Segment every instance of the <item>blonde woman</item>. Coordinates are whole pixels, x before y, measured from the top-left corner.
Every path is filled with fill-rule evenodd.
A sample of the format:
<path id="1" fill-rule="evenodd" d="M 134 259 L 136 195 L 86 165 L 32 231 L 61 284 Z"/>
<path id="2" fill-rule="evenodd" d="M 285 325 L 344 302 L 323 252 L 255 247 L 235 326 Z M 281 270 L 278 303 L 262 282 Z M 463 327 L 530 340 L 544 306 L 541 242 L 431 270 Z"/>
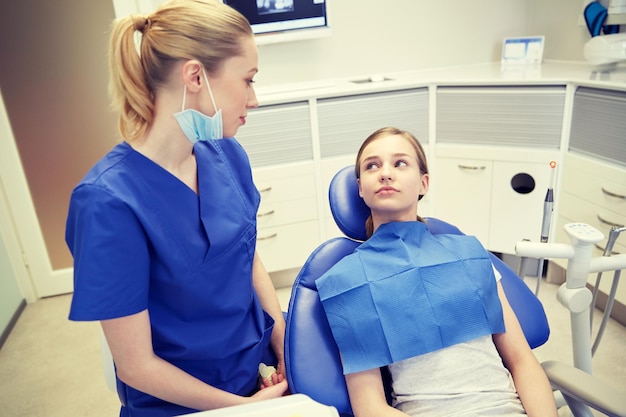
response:
<path id="1" fill-rule="evenodd" d="M 69 319 L 100 321 L 116 365 L 122 416 L 170 416 L 240 404 L 283 395 L 287 389 L 283 362 L 284 320 L 270 279 L 256 251 L 256 213 L 260 199 L 253 182 L 247 154 L 233 137 L 246 120 L 248 110 L 258 105 L 252 82 L 258 70 L 258 54 L 249 22 L 234 9 L 212 0 L 173 0 L 162 5 L 151 15 L 121 18 L 113 24 L 109 53 L 113 105 L 120 112 L 119 125 L 123 140 L 96 164 L 72 192 L 66 228 L 66 240 L 74 258 L 75 289 Z M 278 366 L 272 380 L 259 385 L 258 368 L 261 362 Z M 137 49 L 134 41 L 137 33 L 140 41 Z"/>

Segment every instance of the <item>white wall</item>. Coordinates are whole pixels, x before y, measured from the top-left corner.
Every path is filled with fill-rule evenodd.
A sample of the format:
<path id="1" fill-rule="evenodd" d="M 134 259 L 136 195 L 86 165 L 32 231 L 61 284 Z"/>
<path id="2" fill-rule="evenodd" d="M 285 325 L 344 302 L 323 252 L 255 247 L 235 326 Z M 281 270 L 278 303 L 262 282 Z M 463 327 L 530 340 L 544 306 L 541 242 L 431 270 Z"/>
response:
<path id="1" fill-rule="evenodd" d="M 332 32 L 332 37 L 260 46 L 260 72 L 257 77 L 258 85 L 311 81 L 330 78 L 343 78 L 427 68 L 452 66 L 500 60 L 502 39 L 506 37 L 529 35 L 546 35 L 544 58 L 552 60 L 583 61 L 582 48 L 589 37 L 586 27 L 578 22 L 584 5 L 584 0 L 487 0 L 475 1 L 459 0 L 437 1 L 415 0 L 327 0 Z M 164 0 L 113 0 L 117 14 L 128 14 L 134 7 L 148 13 Z"/>
<path id="2" fill-rule="evenodd" d="M 260 85 L 315 80 L 327 78 L 340 78 L 426 68 L 461 65 L 500 60 L 502 38 L 514 36 L 542 35 L 546 37 L 544 55 L 546 60 L 584 61 L 583 47 L 590 37 L 585 25 L 580 22 L 584 2 L 580 0 L 488 0 L 474 1 L 460 0 L 436 1 L 414 0 L 390 0 L 383 2 L 368 0 L 333 0 L 328 3 L 332 30 L 332 37 L 289 43 L 264 45 L 260 47 L 260 72 L 257 79 Z"/>
<path id="3" fill-rule="evenodd" d="M 584 61 L 583 50 L 584 44 L 591 38 L 585 24 L 578 23 L 583 11 L 583 1 L 579 0 L 531 0 L 531 15 L 529 32 L 533 35 L 544 35 L 546 39 L 544 50 L 544 58 L 553 60 L 574 61 Z"/>
<path id="4" fill-rule="evenodd" d="M 369 0 L 332 0 L 329 4 L 329 13 L 333 36 L 326 38 L 260 46 L 260 72 L 257 79 L 259 85 L 357 76 L 410 70 L 428 67 L 436 67 L 486 62 L 500 59 L 501 40 L 507 36 L 526 35 L 530 24 L 530 4 L 528 0 L 483 0 L 470 2 L 466 0 L 433 1 L 419 0 L 388 0 L 384 2 Z"/>
<path id="5" fill-rule="evenodd" d="M 16 276 L 12 267 L 8 252 L 2 236 L 0 236 L 0 336 L 4 332 L 24 299 L 21 294 L 17 285 Z"/>

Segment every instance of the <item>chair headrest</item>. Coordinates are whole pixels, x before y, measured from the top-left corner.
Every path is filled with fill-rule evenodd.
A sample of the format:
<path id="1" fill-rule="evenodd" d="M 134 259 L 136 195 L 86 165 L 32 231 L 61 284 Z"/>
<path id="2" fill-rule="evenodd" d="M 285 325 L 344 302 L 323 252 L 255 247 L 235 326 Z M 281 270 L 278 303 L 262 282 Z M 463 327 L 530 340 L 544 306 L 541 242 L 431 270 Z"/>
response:
<path id="1" fill-rule="evenodd" d="M 353 164 L 338 171 L 333 178 L 329 187 L 329 199 L 331 212 L 335 221 L 342 233 L 352 239 L 364 242 L 367 238 L 366 234 L 365 223 L 370 214 L 370 209 L 359 195 Z"/>

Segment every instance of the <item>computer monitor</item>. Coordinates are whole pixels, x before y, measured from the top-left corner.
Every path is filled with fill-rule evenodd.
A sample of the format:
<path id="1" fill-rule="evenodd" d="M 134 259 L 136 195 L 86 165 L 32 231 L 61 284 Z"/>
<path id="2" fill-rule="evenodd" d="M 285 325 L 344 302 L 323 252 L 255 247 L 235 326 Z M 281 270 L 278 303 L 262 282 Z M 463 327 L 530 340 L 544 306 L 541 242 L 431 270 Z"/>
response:
<path id="1" fill-rule="evenodd" d="M 249 21 L 255 34 L 256 44 L 263 44 L 324 37 L 330 35 L 330 27 L 328 19 L 327 0 L 223 0 L 223 2 L 242 13 Z"/>

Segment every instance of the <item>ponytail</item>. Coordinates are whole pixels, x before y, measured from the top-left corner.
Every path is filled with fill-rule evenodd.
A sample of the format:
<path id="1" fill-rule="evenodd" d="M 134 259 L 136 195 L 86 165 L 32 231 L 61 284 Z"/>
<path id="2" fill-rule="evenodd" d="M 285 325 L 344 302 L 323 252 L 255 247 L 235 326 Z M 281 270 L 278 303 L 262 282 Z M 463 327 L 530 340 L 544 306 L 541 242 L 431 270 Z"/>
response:
<path id="1" fill-rule="evenodd" d="M 128 16 L 115 21 L 112 28 L 109 49 L 109 62 L 110 80 L 109 89 L 113 109 L 120 114 L 119 123 L 119 129 L 123 137 L 128 140 L 132 140 L 144 134 L 148 125 L 152 121 L 154 105 L 152 99 L 152 94 L 146 81 L 144 68 L 135 45 L 135 34 L 138 30 L 144 36 L 149 27 L 149 19 L 142 16 Z"/>

